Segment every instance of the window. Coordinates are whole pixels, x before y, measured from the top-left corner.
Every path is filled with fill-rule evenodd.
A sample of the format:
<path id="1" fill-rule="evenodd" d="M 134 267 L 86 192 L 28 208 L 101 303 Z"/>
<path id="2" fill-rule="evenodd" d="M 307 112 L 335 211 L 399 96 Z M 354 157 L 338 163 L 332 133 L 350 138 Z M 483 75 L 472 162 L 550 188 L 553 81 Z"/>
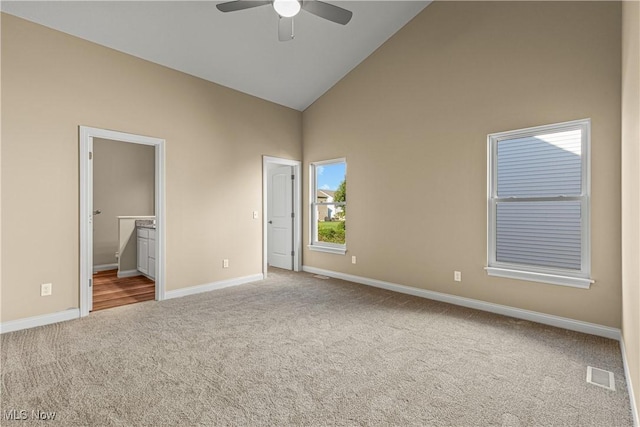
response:
<path id="1" fill-rule="evenodd" d="M 590 138 L 590 119 L 576 121 L 488 135 L 488 172 L 489 176 L 488 225 L 488 262 L 487 271 L 490 275 L 584 288 L 588 288 L 592 282 L 590 278 L 590 237 L 589 233 L 590 195 L 589 148 Z"/>
<path id="2" fill-rule="evenodd" d="M 346 162 L 345 158 L 332 160 L 312 163 L 310 167 L 310 181 L 311 185 L 310 198 L 311 235 L 309 249 L 338 254 L 346 254 Z"/>

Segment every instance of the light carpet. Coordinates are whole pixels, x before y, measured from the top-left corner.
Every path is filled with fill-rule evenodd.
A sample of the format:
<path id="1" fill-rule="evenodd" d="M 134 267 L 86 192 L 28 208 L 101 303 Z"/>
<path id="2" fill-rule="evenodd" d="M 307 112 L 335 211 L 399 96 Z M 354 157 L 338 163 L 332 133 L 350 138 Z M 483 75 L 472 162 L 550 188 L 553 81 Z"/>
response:
<path id="1" fill-rule="evenodd" d="M 632 422 L 619 345 L 616 341 L 332 279 L 323 281 L 308 274 L 272 270 L 265 281 L 162 302 L 152 301 L 93 313 L 87 318 L 1 335 L 2 425 L 34 425 L 33 411 L 57 412 L 54 420 L 45 425 L 83 426 L 254 425 L 544 426 L 632 426 Z M 585 382 L 587 365 L 614 371 L 617 391 L 610 391 Z M 27 420 L 19 422 L 6 421 L 7 413 L 26 410 Z"/>

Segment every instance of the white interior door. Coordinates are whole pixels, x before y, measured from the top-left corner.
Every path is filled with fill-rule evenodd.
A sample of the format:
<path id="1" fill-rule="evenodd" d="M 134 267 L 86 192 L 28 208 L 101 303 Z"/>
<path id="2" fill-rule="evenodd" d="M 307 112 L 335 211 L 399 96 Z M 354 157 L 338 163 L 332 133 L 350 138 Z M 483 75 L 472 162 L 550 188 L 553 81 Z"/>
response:
<path id="1" fill-rule="evenodd" d="M 267 225 L 268 229 L 267 235 L 268 251 L 268 264 L 271 266 L 291 270 L 293 269 L 293 178 L 292 180 L 293 168 L 290 166 L 278 166 L 269 170 L 268 175 Z"/>

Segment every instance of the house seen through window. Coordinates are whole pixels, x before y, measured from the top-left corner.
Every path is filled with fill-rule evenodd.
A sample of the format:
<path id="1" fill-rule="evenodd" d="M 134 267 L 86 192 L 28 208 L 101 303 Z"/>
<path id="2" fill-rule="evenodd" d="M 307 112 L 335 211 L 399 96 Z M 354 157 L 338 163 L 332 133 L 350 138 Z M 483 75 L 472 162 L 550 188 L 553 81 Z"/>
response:
<path id="1" fill-rule="evenodd" d="M 346 162 L 344 158 L 334 160 L 312 163 L 310 173 L 312 185 L 311 198 L 311 241 L 310 248 L 327 252 L 340 253 L 344 254 L 346 250 L 346 223 L 347 201 Z"/>

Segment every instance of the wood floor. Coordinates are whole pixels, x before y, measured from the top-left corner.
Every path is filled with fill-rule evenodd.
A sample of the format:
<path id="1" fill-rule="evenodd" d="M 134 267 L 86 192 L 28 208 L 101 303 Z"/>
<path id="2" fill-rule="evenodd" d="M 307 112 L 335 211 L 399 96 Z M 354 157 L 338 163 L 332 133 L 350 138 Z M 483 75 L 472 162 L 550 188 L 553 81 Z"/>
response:
<path id="1" fill-rule="evenodd" d="M 142 275 L 134 277 L 122 278 L 117 278 L 117 270 L 110 270 L 106 271 L 98 272 L 93 275 L 93 311 L 96 311 L 119 306 L 140 302 L 147 301 L 155 299 L 155 282 L 152 280 Z"/>

